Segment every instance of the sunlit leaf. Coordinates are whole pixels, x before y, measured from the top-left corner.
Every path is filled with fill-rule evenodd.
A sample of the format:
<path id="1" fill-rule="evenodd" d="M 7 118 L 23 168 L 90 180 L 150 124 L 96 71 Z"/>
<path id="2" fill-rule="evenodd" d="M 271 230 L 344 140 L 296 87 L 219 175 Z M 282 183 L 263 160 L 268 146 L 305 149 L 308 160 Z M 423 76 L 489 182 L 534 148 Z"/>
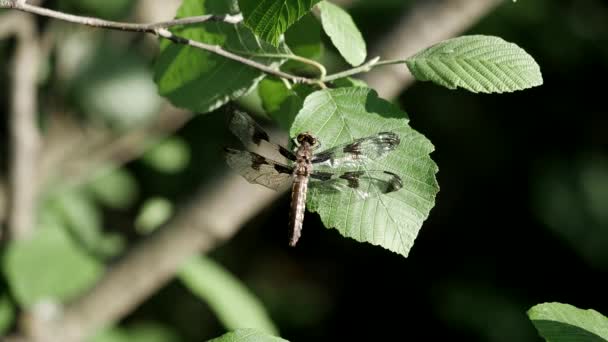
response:
<path id="1" fill-rule="evenodd" d="M 138 232 L 142 234 L 148 234 L 166 222 L 170 218 L 173 213 L 173 206 L 171 202 L 165 198 L 159 197 L 153 197 L 145 201 L 135 221 L 135 226 Z"/>
<path id="2" fill-rule="evenodd" d="M 227 333 L 219 337 L 210 340 L 207 342 L 286 342 L 287 340 L 261 332 L 257 330 L 253 329 L 240 329 Z"/>
<path id="3" fill-rule="evenodd" d="M 155 68 L 155 79 L 161 95 L 167 97 L 177 106 L 203 113 L 209 112 L 221 106 L 230 100 L 238 98 L 254 87 L 265 75 L 256 69 L 203 50 L 162 40 L 160 53 Z M 264 64 L 278 67 L 281 61 L 276 59 L 254 57 L 250 56 L 262 53 L 288 53 L 284 46 L 274 47 L 257 39 L 250 30 L 242 24 L 211 23 L 204 25 L 198 25 L 172 28 L 173 32 L 180 36 L 208 44 L 221 46 L 225 50 L 242 55 Z M 177 14 L 178 18 L 208 14 L 237 13 L 236 0 L 231 1 L 219 0 L 184 0 Z"/>
<path id="4" fill-rule="evenodd" d="M 265 333 L 276 334 L 277 330 L 267 313 L 263 305 L 245 285 L 220 265 L 205 257 L 196 257 L 188 262 L 179 273 L 179 277 L 186 286 L 195 294 L 207 303 L 216 314 L 218 318 L 227 329 L 254 328 Z"/>
<path id="5" fill-rule="evenodd" d="M 367 54 L 365 41 L 356 25 L 349 14 L 344 10 L 338 6 L 326 1 L 322 1 L 317 5 L 321 12 L 321 20 L 324 31 L 330 38 L 333 44 L 348 63 L 354 66 L 361 64 L 365 59 Z"/>
<path id="6" fill-rule="evenodd" d="M 276 46 L 278 45 L 282 34 L 293 24 L 302 17 L 307 14 L 310 10 L 319 0 L 239 0 L 239 6 L 243 14 L 246 25 L 253 30 L 254 33 L 264 40 Z"/>
<path id="7" fill-rule="evenodd" d="M 25 307 L 29 307 L 42 300 L 66 301 L 82 293 L 96 282 L 103 270 L 103 266 L 94 258 L 84 252 L 68 235 L 62 227 L 50 224 L 36 229 L 36 234 L 31 239 L 15 241 L 8 245 L 3 262 L 3 269 L 12 293 L 18 302 Z"/>
<path id="8" fill-rule="evenodd" d="M 608 341 L 608 318 L 593 309 L 585 310 L 579 309 L 569 304 L 555 303 L 544 303 L 532 307 L 528 312 L 528 316 L 540 334 L 546 341 L 557 342 L 604 342 Z"/>
<path id="9" fill-rule="evenodd" d="M 511 92 L 541 85 L 543 81 L 539 66 L 532 57 L 521 48 L 498 37 L 479 35 L 472 35 L 451 39 L 441 42 L 422 51 L 406 60 L 407 66 L 416 79 L 422 81 L 431 81 L 439 85 L 452 89 L 460 87 L 473 92 L 494 93 Z"/>
<path id="10" fill-rule="evenodd" d="M 317 91 L 306 98 L 303 108 L 296 118 L 290 132 L 292 137 L 301 132 L 307 131 L 315 134 L 326 148 L 381 132 L 392 131 L 400 136 L 400 145 L 385 157 L 367 164 L 361 170 L 390 171 L 400 176 L 403 183 L 403 189 L 386 195 L 374 194 L 365 200 L 357 200 L 356 194 L 346 191 L 338 191 L 334 194 L 318 194 L 311 188 L 307 204 L 310 211 L 319 213 L 325 226 L 337 229 L 342 235 L 381 246 L 406 257 L 422 225 L 434 203 L 438 187 L 435 177 L 438 168 L 429 155 L 434 148 L 430 141 L 409 126 L 406 114 L 390 103 L 379 98 L 372 89 L 356 87 Z"/>

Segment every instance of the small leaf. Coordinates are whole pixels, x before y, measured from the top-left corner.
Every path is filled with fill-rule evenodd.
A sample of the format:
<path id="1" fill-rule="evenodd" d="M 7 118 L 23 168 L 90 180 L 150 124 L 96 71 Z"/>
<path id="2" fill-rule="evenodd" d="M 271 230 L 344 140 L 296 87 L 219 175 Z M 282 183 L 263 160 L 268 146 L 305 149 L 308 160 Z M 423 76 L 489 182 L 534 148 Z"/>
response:
<path id="1" fill-rule="evenodd" d="M 349 14 L 338 6 L 326 1 L 322 1 L 317 5 L 321 13 L 321 20 L 324 31 L 330 38 L 333 44 L 348 63 L 354 66 L 360 65 L 365 60 L 367 53 L 366 48 L 366 44 L 359 30 Z"/>
<path id="2" fill-rule="evenodd" d="M 569 304 L 555 303 L 543 303 L 533 307 L 527 312 L 528 316 L 540 334 L 546 341 L 557 342 L 608 342 L 608 318 L 593 309 L 585 310 L 579 309 Z"/>
<path id="3" fill-rule="evenodd" d="M 8 246 L 3 261 L 3 269 L 13 295 L 20 304 L 26 307 L 30 307 L 40 301 L 45 300 L 65 301 L 73 298 L 82 293 L 95 283 L 103 270 L 102 265 L 92 257 L 86 254 L 72 241 L 63 228 L 55 225 L 41 226 L 32 239 L 15 241 Z"/>
<path id="4" fill-rule="evenodd" d="M 287 29 L 302 17 L 307 14 L 310 10 L 319 0 L 239 0 L 239 6 L 243 14 L 245 25 L 253 30 L 256 35 L 275 46 L 279 44 L 281 36 Z"/>
<path id="5" fill-rule="evenodd" d="M 407 66 L 416 79 L 422 81 L 430 81 L 450 89 L 463 88 L 473 92 L 492 93 L 511 92 L 541 85 L 543 81 L 540 68 L 533 58 L 521 48 L 498 37 L 478 35 L 472 35 L 446 40 L 422 51 L 406 60 Z"/>
<path id="6" fill-rule="evenodd" d="M 260 301 L 236 278 L 220 265 L 205 257 L 196 257 L 188 262 L 179 273 L 179 279 L 194 293 L 206 302 L 216 314 L 225 327 L 229 329 L 254 328 L 267 333 L 276 334 L 277 330 Z"/>
<path id="7" fill-rule="evenodd" d="M 147 234 L 152 232 L 166 222 L 167 222 L 173 213 L 173 206 L 171 202 L 165 198 L 159 197 L 154 197 L 145 201 L 140 212 L 136 218 L 135 225 L 137 231 L 142 234 Z"/>
<path id="8" fill-rule="evenodd" d="M 155 68 L 155 78 L 160 94 L 168 98 L 174 105 L 202 113 L 207 113 L 218 108 L 230 100 L 238 98 L 248 92 L 265 76 L 261 71 L 218 55 L 192 47 L 173 43 L 162 39 L 160 53 Z M 182 37 L 213 45 L 217 45 L 228 51 L 243 55 L 266 65 L 278 67 L 282 61 L 275 59 L 249 56 L 260 54 L 288 53 L 287 49 L 282 45 L 276 48 L 262 42 L 247 28 L 242 24 L 210 23 L 205 25 L 195 25 L 171 28 L 172 32 Z M 223 0 L 184 0 L 177 14 L 178 18 L 208 14 L 236 14 L 236 0 L 227 1 Z"/>
<path id="9" fill-rule="evenodd" d="M 162 172 L 171 174 L 172 173 L 177 173 L 186 168 L 190 161 L 190 149 L 188 144 L 183 139 L 176 137 L 169 137 L 155 146 L 154 146 L 143 155 L 142 160 L 149 165 Z"/>
<path id="10" fill-rule="evenodd" d="M 207 342 L 287 342 L 287 340 L 278 337 L 272 336 L 254 329 L 240 329 L 227 333 L 219 337 L 210 340 Z"/>
<path id="11" fill-rule="evenodd" d="M 389 171 L 401 176 L 403 188 L 390 194 L 373 196 L 364 200 L 356 200 L 356 195 L 351 192 L 344 191 L 333 194 L 317 194 L 312 188 L 307 203 L 309 210 L 318 213 L 326 227 L 335 227 L 342 235 L 381 246 L 397 253 L 407 256 L 417 234 L 434 203 L 438 187 L 435 177 L 438 168 L 429 155 L 434 148 L 430 141 L 409 126 L 406 114 L 390 103 L 378 97 L 374 91 L 368 88 L 354 87 L 317 91 L 306 98 L 304 105 L 295 120 L 290 133 L 292 137 L 307 130 L 317 136 L 323 145 L 323 149 L 381 132 L 392 131 L 400 136 L 400 145 L 385 157 L 379 160 L 366 164 L 361 170 Z"/>

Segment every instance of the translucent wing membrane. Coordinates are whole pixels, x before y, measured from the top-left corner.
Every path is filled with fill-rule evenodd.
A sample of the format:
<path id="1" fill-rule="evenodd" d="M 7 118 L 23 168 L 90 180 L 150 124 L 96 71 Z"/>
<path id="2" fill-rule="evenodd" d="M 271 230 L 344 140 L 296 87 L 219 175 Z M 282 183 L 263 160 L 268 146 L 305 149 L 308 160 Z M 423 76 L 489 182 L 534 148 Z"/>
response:
<path id="1" fill-rule="evenodd" d="M 292 179 L 292 167 L 272 161 L 254 152 L 244 151 L 226 148 L 225 153 L 227 164 L 251 183 L 259 184 L 271 189 L 276 190 L 287 187 Z"/>
<path id="2" fill-rule="evenodd" d="M 371 197 L 375 197 L 392 192 L 397 191 L 402 188 L 403 184 L 401 178 L 397 175 L 388 171 L 352 171 L 340 173 L 313 171 L 310 177 L 310 190 L 320 194 L 331 194 L 337 192 L 344 192 L 351 191 L 356 195 L 358 199 L 364 200 Z"/>
<path id="3" fill-rule="evenodd" d="M 230 123 L 230 131 L 242 142 L 245 147 L 248 147 L 252 144 L 260 148 L 263 143 L 265 149 L 266 148 L 277 151 L 282 156 L 290 160 L 295 161 L 295 155 L 291 151 L 284 147 L 271 142 L 269 136 L 260 125 L 255 122 L 250 116 L 240 111 L 236 111 L 233 116 Z"/>
<path id="4" fill-rule="evenodd" d="M 343 145 L 339 145 L 315 154 L 312 160 L 312 164 L 334 168 L 346 166 L 349 167 L 356 167 L 368 161 L 381 158 L 396 148 L 400 143 L 400 139 L 398 135 L 392 132 L 382 132 L 375 135 L 358 139 Z"/>

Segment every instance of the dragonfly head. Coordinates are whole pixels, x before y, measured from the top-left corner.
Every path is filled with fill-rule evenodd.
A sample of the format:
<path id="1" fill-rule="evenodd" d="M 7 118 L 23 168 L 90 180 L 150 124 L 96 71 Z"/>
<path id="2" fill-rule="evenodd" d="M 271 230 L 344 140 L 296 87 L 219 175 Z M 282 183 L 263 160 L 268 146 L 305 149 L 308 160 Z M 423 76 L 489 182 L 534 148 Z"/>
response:
<path id="1" fill-rule="evenodd" d="M 300 145 L 304 143 L 306 143 L 311 146 L 316 146 L 318 143 L 318 139 L 311 134 L 307 132 L 303 133 L 300 133 L 296 138 L 298 145 Z"/>

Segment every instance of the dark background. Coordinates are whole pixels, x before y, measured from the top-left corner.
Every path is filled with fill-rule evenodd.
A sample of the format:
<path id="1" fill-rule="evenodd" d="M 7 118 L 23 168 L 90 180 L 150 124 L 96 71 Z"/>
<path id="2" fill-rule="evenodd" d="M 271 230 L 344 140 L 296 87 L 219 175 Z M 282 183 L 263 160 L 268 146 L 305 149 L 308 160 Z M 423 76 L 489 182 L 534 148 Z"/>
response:
<path id="1" fill-rule="evenodd" d="M 417 83 L 399 97 L 398 102 L 409 114 L 412 126 L 431 140 L 437 149 L 432 155 L 440 170 L 437 176 L 442 190 L 407 259 L 379 247 L 341 237 L 336 230 L 324 228 L 316 214 L 307 213 L 302 238 L 295 249 L 286 245 L 289 197 L 284 196 L 242 228 L 236 236 L 210 255 L 243 280 L 265 304 L 285 339 L 296 341 L 351 339 L 386 340 L 541 341 L 525 313 L 534 304 L 557 301 L 608 314 L 605 279 L 608 274 L 608 122 L 606 114 L 606 80 L 608 76 L 608 2 L 597 0 L 569 1 L 532 1 L 506 2 L 466 33 L 497 35 L 524 48 L 540 64 L 545 85 L 513 94 L 489 95 L 447 90 L 428 83 Z M 142 198 L 154 194 L 181 201 L 192 195 L 193 186 L 214 179 L 202 177 L 221 157 L 209 140 L 228 134 L 216 128 L 225 126 L 225 112 L 221 111 L 193 119 L 178 134 L 192 147 L 192 162 L 181 174 L 170 176 L 157 174 L 137 160 L 127 166 L 138 178 Z M 173 328 L 185 341 L 198 341 L 222 334 L 224 329 L 207 307 L 179 282 L 174 280 L 124 320 L 126 324 L 152 319 Z M 362 1 L 357 2 L 350 10 L 370 46 L 393 25 L 409 1 Z M 118 213 L 109 213 L 105 221 L 120 220 Z M 10 48 L 10 43 L 4 43 L 3 54 Z"/>

